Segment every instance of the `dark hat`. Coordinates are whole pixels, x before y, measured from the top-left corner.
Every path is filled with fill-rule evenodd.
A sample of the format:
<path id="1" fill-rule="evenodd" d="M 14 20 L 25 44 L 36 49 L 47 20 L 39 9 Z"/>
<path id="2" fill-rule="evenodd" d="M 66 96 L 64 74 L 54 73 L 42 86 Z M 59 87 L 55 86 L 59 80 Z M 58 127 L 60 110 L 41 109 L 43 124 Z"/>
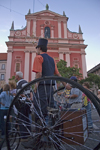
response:
<path id="1" fill-rule="evenodd" d="M 71 80 L 73 80 L 77 82 L 77 78 L 75 76 L 71 76 L 70 79 Z"/>
<path id="2" fill-rule="evenodd" d="M 38 42 L 38 44 L 36 48 L 39 48 L 37 47 L 42 46 L 47 47 L 48 41 L 47 39 L 41 38 L 40 38 Z"/>

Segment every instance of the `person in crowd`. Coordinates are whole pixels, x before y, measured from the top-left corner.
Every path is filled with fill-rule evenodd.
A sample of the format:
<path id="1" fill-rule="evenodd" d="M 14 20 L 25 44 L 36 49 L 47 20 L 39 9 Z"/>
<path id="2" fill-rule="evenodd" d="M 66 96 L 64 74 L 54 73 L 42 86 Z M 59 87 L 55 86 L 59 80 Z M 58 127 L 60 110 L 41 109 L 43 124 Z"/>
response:
<path id="1" fill-rule="evenodd" d="M 3 91 L 0 95 L 0 101 L 1 105 L 0 112 L 0 124 L 1 128 L 0 126 L 1 130 L 1 138 L 4 138 L 5 136 L 5 125 L 4 116 L 7 116 L 8 110 L 11 103 L 13 99 L 13 97 L 14 96 L 10 95 L 10 86 L 7 84 L 5 84 L 3 88 Z"/>
<path id="2" fill-rule="evenodd" d="M 57 99 L 57 101 L 59 97 L 59 102 L 61 106 L 60 108 L 62 109 L 63 108 L 68 108 L 69 106 L 69 100 L 70 99 L 66 98 L 67 97 L 69 97 L 71 88 L 73 88 L 68 84 L 66 84 L 66 87 L 61 91 L 59 92 L 58 90 L 57 95 L 58 95 Z M 65 95 L 68 95 L 66 96 L 65 98 Z M 68 89 L 68 87 L 69 87 L 69 88 Z"/>
<path id="3" fill-rule="evenodd" d="M 91 101 L 83 92 L 82 97 L 83 101 L 83 105 L 85 108 L 87 112 L 88 128 L 90 130 L 94 129 L 93 128 L 93 123 L 91 115 Z M 83 87 L 87 89 L 87 90 L 91 90 L 89 89 L 90 87 L 88 82 L 84 82 L 83 85 Z"/>
<path id="4" fill-rule="evenodd" d="M 46 76 L 54 76 L 54 74 L 58 76 L 61 76 L 60 73 L 59 73 L 55 62 L 54 59 L 47 54 L 47 48 L 48 40 L 43 38 L 40 38 L 38 44 L 36 48 L 37 55 L 34 60 L 33 67 L 32 71 L 36 73 L 36 78 L 38 78 Z M 47 108 L 47 100 L 50 104 L 50 107 L 54 107 L 53 91 L 53 86 L 51 92 L 50 91 L 50 80 L 46 82 L 46 90 L 47 94 L 47 98 L 46 100 L 45 88 L 43 84 L 44 83 L 40 83 L 39 85 L 34 86 L 36 91 L 37 87 L 38 86 L 39 91 L 40 95 L 41 110 L 44 116 L 46 117 L 48 113 Z M 55 81 L 52 81 L 52 85 L 55 85 Z M 35 107 L 37 105 L 35 101 L 34 103 Z M 51 102 L 50 100 L 51 98 Z"/>
<path id="5" fill-rule="evenodd" d="M 54 59 L 47 54 L 47 48 L 48 40 L 43 38 L 40 38 L 38 42 L 38 44 L 36 48 L 36 52 L 37 54 L 35 58 L 34 59 L 32 71 L 36 73 L 36 79 L 39 78 L 46 76 L 54 76 L 54 74 L 58 76 L 61 76 L 60 73 L 59 73 L 55 62 Z M 50 80 L 49 80 L 45 82 L 45 86 L 44 87 L 44 82 L 41 82 L 37 84 L 35 84 L 35 89 L 34 87 L 35 94 L 38 100 L 38 93 L 39 93 L 40 106 L 40 110 L 37 103 L 36 98 L 35 99 L 33 94 L 33 100 L 34 106 L 39 115 L 44 118 L 46 123 L 48 126 L 48 112 L 47 107 L 50 103 L 50 107 L 53 107 L 54 109 L 54 105 L 53 90 L 53 86 L 51 89 L 51 84 Z M 33 148 L 30 146 L 33 146 L 31 142 L 29 140 L 29 143 L 25 145 L 24 143 L 24 147 L 29 148 Z M 35 121 L 38 122 L 39 120 L 39 118 L 37 114 L 35 112 Z M 52 86 L 56 85 L 55 84 L 55 81 L 52 81 Z M 38 148 L 36 147 L 35 147 L 36 149 Z M 46 89 L 46 94 L 45 92 Z M 38 87 L 38 91 L 37 90 Z M 42 116 L 41 114 L 42 112 Z"/>
<path id="6" fill-rule="evenodd" d="M 3 87 L 1 87 L 0 91 L 0 95 L 3 91 Z"/>
<path id="7" fill-rule="evenodd" d="M 68 107 L 74 109 L 79 109 L 80 108 L 81 110 L 82 106 L 82 93 L 78 88 L 74 87 L 69 84 L 67 84 L 66 87 L 66 89 L 70 90 L 70 95 L 65 95 L 65 97 L 69 99 Z M 74 80 L 73 81 L 77 82 L 77 78 L 74 76 L 73 75 L 70 79 L 70 80 Z"/>
<path id="8" fill-rule="evenodd" d="M 99 99 L 100 101 L 100 89 L 98 89 L 98 93 L 97 96 Z"/>
<path id="9" fill-rule="evenodd" d="M 30 121 L 31 120 L 27 118 L 29 118 L 30 110 L 29 106 L 26 104 L 20 101 L 20 105 L 19 106 L 18 102 L 15 104 L 17 105 L 15 105 L 18 110 L 19 114 L 19 118 L 23 121 L 23 119 L 25 123 L 26 121 L 29 125 Z M 20 70 L 19 72 L 16 72 L 16 76 L 15 77 L 18 82 L 17 83 L 16 90 L 17 88 L 17 93 L 27 84 L 29 83 L 27 81 L 23 79 L 23 74 Z M 27 141 L 27 140 L 29 136 L 29 134 L 26 129 L 23 125 L 20 125 L 19 128 L 20 128 L 21 140 L 23 141 Z M 26 87 L 28 88 L 24 90 L 24 92 L 20 95 L 21 99 L 23 97 L 28 97 L 29 99 L 30 95 L 30 87 Z M 28 124 L 27 128 L 30 130 L 31 130 L 31 128 Z"/>
<path id="10" fill-rule="evenodd" d="M 9 80 L 10 92 L 11 94 L 15 96 L 16 94 L 16 84 L 15 80 Z"/>
<path id="11" fill-rule="evenodd" d="M 1 87 L 0 91 L 0 95 L 3 91 L 3 87 Z M 1 107 L 1 102 L 0 104 L 0 109 Z"/>
<path id="12" fill-rule="evenodd" d="M 48 40 L 43 38 L 40 38 L 38 44 L 36 48 L 36 51 L 37 55 L 34 60 L 33 67 L 32 71 L 36 73 L 36 79 L 39 78 L 46 76 L 52 76 L 56 75 L 60 77 L 61 77 L 61 76 L 57 68 L 56 62 L 55 62 L 53 58 L 47 54 L 47 48 Z M 55 86 L 55 82 L 53 79 L 52 84 L 52 89 L 51 86 L 51 81 L 49 80 L 50 81 L 46 81 L 45 84 L 46 85 L 45 87 L 43 82 L 42 82 L 35 86 L 35 90 L 36 90 L 38 85 L 38 88 L 40 100 L 41 111 L 45 119 L 47 124 L 48 124 L 48 113 L 47 106 L 54 108 L 56 107 L 55 104 L 53 96 L 53 86 Z M 37 111 L 38 111 L 37 105 L 36 101 L 34 101 L 34 105 Z M 38 120 L 38 116 L 35 115 L 35 119 Z M 63 82 L 64 86 L 66 85 Z M 46 88 L 46 92 L 45 94 L 45 90 Z M 36 96 L 38 93 L 37 91 Z"/>

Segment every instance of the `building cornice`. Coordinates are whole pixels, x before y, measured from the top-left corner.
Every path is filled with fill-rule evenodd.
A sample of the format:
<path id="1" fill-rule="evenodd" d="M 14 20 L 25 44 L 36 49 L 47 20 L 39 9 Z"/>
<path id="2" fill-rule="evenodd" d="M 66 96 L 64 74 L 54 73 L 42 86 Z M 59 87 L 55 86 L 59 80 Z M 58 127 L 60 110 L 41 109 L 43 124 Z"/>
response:
<path id="1" fill-rule="evenodd" d="M 39 37 L 34 37 L 34 39 L 33 38 L 32 36 L 24 36 L 26 37 L 20 36 L 8 36 L 8 38 L 19 39 L 27 39 L 25 40 L 29 39 L 33 39 L 31 40 L 37 39 L 39 39 Z M 73 39 L 67 38 L 51 38 L 47 40 L 61 40 L 74 41 L 84 41 L 84 39 L 77 39 L 71 38 Z"/>
<path id="2" fill-rule="evenodd" d="M 16 41 L 16 42 L 15 41 L 9 41 L 9 42 L 6 42 L 6 44 L 7 46 L 24 46 L 25 47 L 25 46 L 32 46 L 36 44 L 33 44 L 33 42 L 18 42 Z M 37 45 L 37 44 L 36 45 Z"/>
<path id="3" fill-rule="evenodd" d="M 92 73 L 99 69 L 100 69 L 100 63 L 94 67 L 87 72 L 87 74 Z"/>
<path id="4" fill-rule="evenodd" d="M 80 49 L 84 48 L 84 49 L 88 46 L 83 44 L 78 44 L 64 43 L 48 43 L 48 48 L 49 46 L 54 47 L 56 44 L 57 47 L 70 48 L 80 48 Z"/>
<path id="5" fill-rule="evenodd" d="M 56 47 L 54 46 L 58 47 L 62 47 L 65 48 L 63 47 L 68 48 L 77 48 L 84 49 L 88 46 L 83 44 L 79 44 L 65 43 L 48 43 L 48 47 Z M 28 42 L 21 42 L 15 41 L 17 42 L 13 41 L 6 42 L 6 45 L 9 46 L 36 46 L 37 44 L 38 43 Z"/>

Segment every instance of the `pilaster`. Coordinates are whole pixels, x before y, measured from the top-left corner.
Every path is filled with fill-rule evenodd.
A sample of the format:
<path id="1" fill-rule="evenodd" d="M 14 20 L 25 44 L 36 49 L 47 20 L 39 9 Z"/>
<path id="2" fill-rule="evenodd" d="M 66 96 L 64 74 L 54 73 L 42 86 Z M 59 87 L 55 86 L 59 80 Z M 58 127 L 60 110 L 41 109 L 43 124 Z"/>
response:
<path id="1" fill-rule="evenodd" d="M 25 51 L 25 61 L 24 65 L 25 63 L 24 70 L 24 79 L 27 81 L 29 81 L 29 63 L 30 53 L 27 49 L 27 51 Z"/>
<path id="2" fill-rule="evenodd" d="M 54 38 L 54 27 L 51 27 L 51 38 Z"/>
<path id="3" fill-rule="evenodd" d="M 63 24 L 64 26 L 64 38 L 67 38 L 67 24 L 64 20 Z"/>
<path id="4" fill-rule="evenodd" d="M 34 19 L 33 22 L 33 34 L 36 38 L 36 19 Z"/>
<path id="5" fill-rule="evenodd" d="M 85 56 L 86 54 L 84 50 L 81 50 L 82 65 L 83 75 L 84 80 L 85 78 L 86 76 L 87 78 L 87 74 L 86 61 Z M 82 51 L 83 51 L 83 52 L 82 53 Z"/>
<path id="6" fill-rule="evenodd" d="M 32 71 L 31 76 L 31 81 L 35 79 L 35 72 L 32 72 L 33 65 L 34 59 L 36 55 L 35 46 L 34 49 L 32 52 L 32 59 L 31 64 L 32 68 L 31 66 L 31 73 Z"/>
<path id="7" fill-rule="evenodd" d="M 27 20 L 27 36 L 30 36 L 30 20 Z"/>
<path id="8" fill-rule="evenodd" d="M 7 84 L 10 77 L 11 73 L 11 68 L 12 58 L 12 54 L 13 50 L 8 50 L 7 53 L 7 61 L 6 74 L 6 82 Z"/>
<path id="9" fill-rule="evenodd" d="M 58 20 L 58 38 L 61 38 L 61 22 L 62 21 Z"/>
<path id="10" fill-rule="evenodd" d="M 66 56 L 65 59 L 67 60 L 65 60 L 67 63 L 67 67 L 70 67 L 70 52 L 66 52 L 65 55 Z"/>
<path id="11" fill-rule="evenodd" d="M 64 60 L 63 53 L 64 52 L 59 52 L 59 61 L 60 59 Z"/>

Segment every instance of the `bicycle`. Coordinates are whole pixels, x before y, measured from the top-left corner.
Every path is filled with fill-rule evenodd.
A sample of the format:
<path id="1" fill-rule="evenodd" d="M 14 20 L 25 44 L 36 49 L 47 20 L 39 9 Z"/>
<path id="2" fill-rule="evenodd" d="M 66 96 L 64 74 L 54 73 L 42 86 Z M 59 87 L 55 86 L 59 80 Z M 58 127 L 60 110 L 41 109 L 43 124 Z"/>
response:
<path id="1" fill-rule="evenodd" d="M 33 141 L 31 149 L 35 149 L 37 146 L 37 150 L 40 149 L 40 150 L 45 149 L 54 149 L 58 150 L 59 149 L 63 150 L 68 149 L 68 150 L 75 149 L 81 150 L 82 149 L 94 149 L 99 145 L 100 139 L 100 123 L 99 119 L 100 115 L 100 101 L 97 101 L 96 97 L 87 90 L 84 88 L 79 84 L 66 78 L 58 77 L 45 77 L 43 78 L 37 79 L 32 81 L 25 86 L 16 96 L 13 101 L 9 109 L 9 110 L 6 122 L 6 133 L 7 149 L 12 150 L 11 145 L 10 137 L 9 135 L 9 130 L 8 126 L 9 122 L 14 126 L 13 122 L 10 122 L 10 116 L 12 115 L 12 117 L 16 119 L 16 117 L 12 113 L 13 107 L 16 103 L 19 97 L 28 86 L 30 86 L 34 87 L 35 84 L 38 84 L 42 83 L 42 88 L 44 89 L 45 93 L 45 99 L 49 110 L 48 111 L 48 117 L 47 121 L 46 119 L 41 108 L 41 99 L 40 101 L 41 96 L 39 92 L 39 87 L 38 85 L 37 92 L 37 97 L 35 92 L 33 90 L 33 98 L 38 106 L 33 105 L 33 101 L 30 101 L 30 104 L 27 105 L 29 106 L 31 111 L 30 112 L 31 118 L 33 115 L 37 116 L 38 120 L 26 118 L 31 122 L 24 121 L 23 119 L 21 120 L 18 118 L 18 125 L 19 127 L 21 121 L 22 122 L 27 126 L 31 126 L 32 131 L 26 131 L 30 134 L 26 137 L 31 141 L 32 140 Z M 69 83 L 80 89 L 81 91 L 85 93 L 88 98 L 92 101 L 96 109 L 92 109 L 92 115 L 96 115 L 97 119 L 94 119 L 95 117 L 93 116 L 93 122 L 97 125 L 98 129 L 94 129 L 94 130 L 89 132 L 88 130 L 87 121 L 87 114 L 85 110 L 85 109 L 70 109 L 65 108 L 61 109 L 57 108 L 51 108 L 50 103 L 51 101 L 52 103 L 52 86 L 53 80 L 60 83 L 64 82 Z M 49 80 L 50 81 L 49 90 L 50 93 L 49 98 L 49 102 L 48 99 L 47 84 L 45 82 Z M 18 127 L 17 132 L 21 132 Z M 57 90 L 53 95 L 57 94 Z M 11 129 L 10 133 L 14 133 Z M 20 139 L 23 137 L 19 136 L 19 140 Z M 19 145 L 21 145 L 21 140 L 20 140 Z M 60 91 L 60 87 L 58 90 Z M 17 112 L 20 113 L 20 111 Z"/>

